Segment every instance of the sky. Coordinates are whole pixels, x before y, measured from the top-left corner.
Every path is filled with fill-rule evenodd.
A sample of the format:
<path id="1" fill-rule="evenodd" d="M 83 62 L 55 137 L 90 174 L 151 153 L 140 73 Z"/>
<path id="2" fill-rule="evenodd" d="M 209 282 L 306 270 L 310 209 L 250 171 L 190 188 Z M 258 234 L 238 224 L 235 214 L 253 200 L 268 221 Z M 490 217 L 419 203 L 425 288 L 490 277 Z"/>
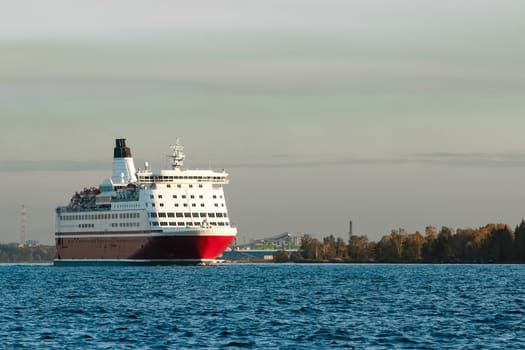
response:
<path id="1" fill-rule="evenodd" d="M 425 226 L 478 227 L 494 221 L 517 225 L 525 215 L 525 57 L 524 1 L 334 0 L 96 1 L 0 1 L 0 242 L 19 241 L 21 205 L 28 209 L 26 238 L 49 244 L 53 242 L 55 206 L 67 204 L 72 194 L 86 186 L 95 186 L 110 176 L 114 138 L 126 137 L 138 168 L 147 160 L 152 167 L 164 167 L 169 145 L 178 137 L 186 147 L 187 167 L 227 169 L 231 182 L 225 190 L 231 220 L 238 227 L 240 243 L 285 232 L 309 233 L 319 238 L 332 234 L 346 239 L 349 219 L 354 221 L 354 234 L 365 234 L 374 241 L 396 228 L 423 232 Z"/>

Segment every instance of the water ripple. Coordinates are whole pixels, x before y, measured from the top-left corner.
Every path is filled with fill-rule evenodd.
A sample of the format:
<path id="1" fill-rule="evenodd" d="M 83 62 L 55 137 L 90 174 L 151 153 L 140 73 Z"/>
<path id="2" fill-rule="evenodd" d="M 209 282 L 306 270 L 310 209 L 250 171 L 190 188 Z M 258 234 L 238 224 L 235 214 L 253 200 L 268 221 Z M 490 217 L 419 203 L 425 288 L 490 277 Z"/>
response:
<path id="1" fill-rule="evenodd" d="M 271 348 L 292 349 L 312 348 L 327 349 L 339 348 L 408 349 L 525 349 L 525 292 L 525 265 L 325 265 L 233 264 L 214 268 L 184 267 L 116 267 L 56 268 L 44 265 L 0 265 L 2 292 L 0 300 L 0 336 L 3 348 L 29 349 L 40 348 L 155 349 L 218 348 L 247 349 Z"/>

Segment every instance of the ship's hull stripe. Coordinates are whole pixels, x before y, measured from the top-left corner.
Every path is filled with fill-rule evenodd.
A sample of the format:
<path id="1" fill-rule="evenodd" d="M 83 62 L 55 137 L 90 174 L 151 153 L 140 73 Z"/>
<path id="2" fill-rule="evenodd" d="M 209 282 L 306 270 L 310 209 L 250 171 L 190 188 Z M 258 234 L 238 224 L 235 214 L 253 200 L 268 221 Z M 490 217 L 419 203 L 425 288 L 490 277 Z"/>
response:
<path id="1" fill-rule="evenodd" d="M 223 260 L 211 259 L 54 259 L 54 266 L 93 266 L 102 265 L 106 266 L 108 265 L 112 266 L 133 265 L 150 265 L 154 266 L 165 265 L 195 265 L 204 264 L 204 265 L 220 263 Z"/>
<path id="2" fill-rule="evenodd" d="M 115 232 L 117 233 L 109 232 L 70 232 L 66 233 L 58 232 L 55 233 L 55 238 L 110 238 L 133 237 L 164 237 L 171 236 L 188 237 L 199 236 L 197 237 L 206 236 L 235 236 L 237 232 L 213 232 L 199 231 L 194 231 L 172 232 L 153 232 L 149 231 L 129 232 Z"/>
<path id="3" fill-rule="evenodd" d="M 235 234 L 223 233 L 210 234 L 208 233 L 204 234 L 192 233 L 156 233 L 154 234 L 93 234 L 87 235 L 65 234 L 66 235 L 56 234 L 55 238 L 112 238 L 137 237 L 217 237 L 228 236 L 235 237 Z"/>

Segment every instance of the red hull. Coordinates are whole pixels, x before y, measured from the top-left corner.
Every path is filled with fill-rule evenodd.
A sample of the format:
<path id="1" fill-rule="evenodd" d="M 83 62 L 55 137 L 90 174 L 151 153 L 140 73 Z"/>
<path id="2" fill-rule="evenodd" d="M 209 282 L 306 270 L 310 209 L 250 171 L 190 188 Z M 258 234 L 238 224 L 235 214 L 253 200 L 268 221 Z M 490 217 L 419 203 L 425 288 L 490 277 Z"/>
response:
<path id="1" fill-rule="evenodd" d="M 234 239 L 234 235 L 171 235 L 153 236 L 145 235 L 119 237 L 100 237 L 56 238 L 56 245 L 57 249 L 56 260 L 173 260 L 180 260 L 203 261 L 216 259 Z"/>

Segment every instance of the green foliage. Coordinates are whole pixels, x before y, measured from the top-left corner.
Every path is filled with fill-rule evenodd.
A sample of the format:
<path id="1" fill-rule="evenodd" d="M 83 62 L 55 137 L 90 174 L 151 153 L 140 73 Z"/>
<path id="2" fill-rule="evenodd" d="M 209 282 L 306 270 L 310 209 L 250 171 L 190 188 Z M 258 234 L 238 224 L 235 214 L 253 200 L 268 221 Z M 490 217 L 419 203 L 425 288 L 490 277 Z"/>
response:
<path id="1" fill-rule="evenodd" d="M 360 236 L 352 235 L 346 245 L 341 238 L 336 238 L 332 235 L 325 237 L 322 242 L 308 235 L 304 235 L 301 239 L 301 247 L 299 251 L 291 255 L 290 261 L 331 261 L 416 263 L 420 262 L 437 263 L 525 263 L 525 219 L 513 230 L 506 224 L 491 224 L 475 229 L 468 228 L 455 230 L 445 226 L 438 231 L 434 226 L 425 227 L 425 236 L 418 232 L 407 234 L 404 229 L 392 230 L 390 234 L 382 237 L 378 243 L 370 242 L 367 236 Z"/>
<path id="2" fill-rule="evenodd" d="M 289 262 L 289 257 L 287 252 L 283 250 L 277 250 L 273 255 L 273 261 L 277 263 Z"/>
<path id="3" fill-rule="evenodd" d="M 0 244 L 0 263 L 32 262 L 51 262 L 55 254 L 55 246 L 34 246 L 18 247 L 17 244 L 12 243 L 10 244 Z"/>
<path id="4" fill-rule="evenodd" d="M 299 251 L 295 251 L 297 252 L 292 252 L 290 255 L 290 261 L 295 262 L 302 262 L 304 259 L 302 255 Z"/>
<path id="5" fill-rule="evenodd" d="M 514 260 L 520 262 L 524 263 L 525 261 L 525 220 L 522 220 L 520 224 L 516 227 L 515 232 L 515 237 L 514 256 Z"/>

